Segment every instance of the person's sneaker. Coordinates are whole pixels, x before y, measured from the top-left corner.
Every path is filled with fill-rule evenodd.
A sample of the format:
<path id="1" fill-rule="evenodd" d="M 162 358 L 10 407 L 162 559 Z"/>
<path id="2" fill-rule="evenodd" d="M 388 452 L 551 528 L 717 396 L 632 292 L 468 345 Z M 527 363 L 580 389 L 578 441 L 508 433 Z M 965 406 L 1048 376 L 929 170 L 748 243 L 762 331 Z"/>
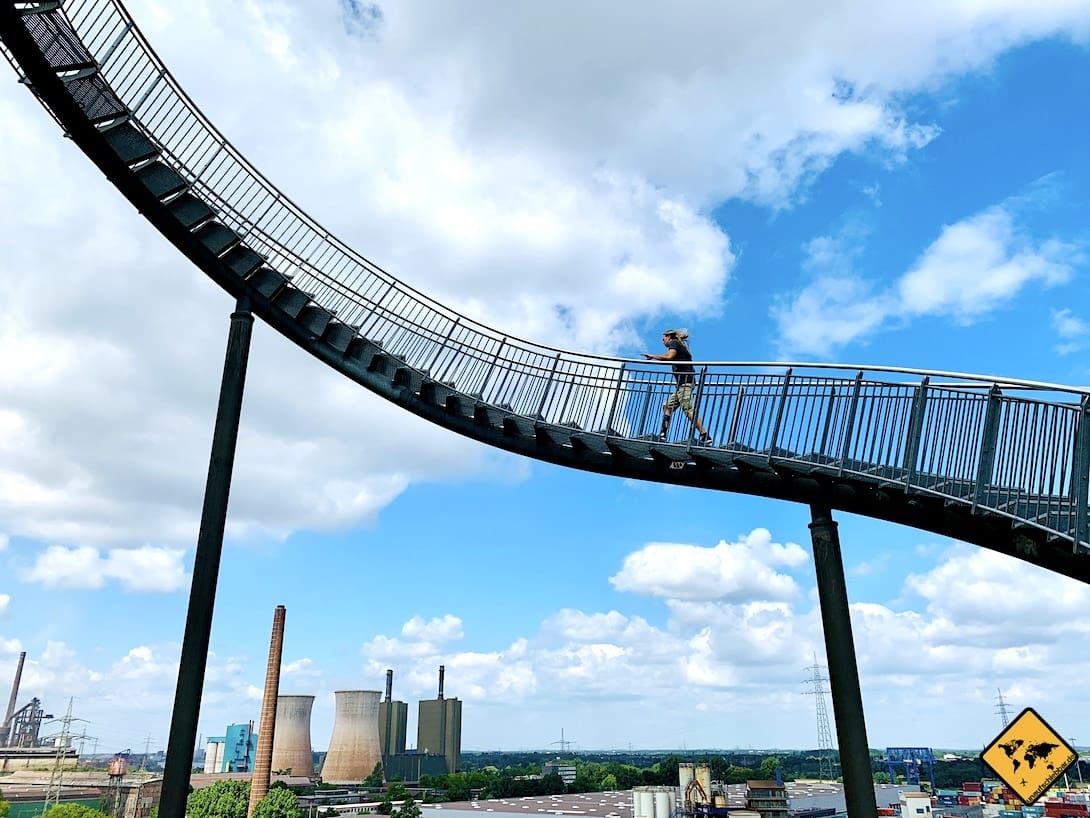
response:
<path id="1" fill-rule="evenodd" d="M 663 443 L 667 442 L 667 435 L 663 433 L 659 433 L 654 439 L 658 442 Z"/>
<path id="2" fill-rule="evenodd" d="M 697 441 L 697 445 L 706 446 L 713 446 L 713 439 L 709 433 L 705 433 L 700 435 Z"/>

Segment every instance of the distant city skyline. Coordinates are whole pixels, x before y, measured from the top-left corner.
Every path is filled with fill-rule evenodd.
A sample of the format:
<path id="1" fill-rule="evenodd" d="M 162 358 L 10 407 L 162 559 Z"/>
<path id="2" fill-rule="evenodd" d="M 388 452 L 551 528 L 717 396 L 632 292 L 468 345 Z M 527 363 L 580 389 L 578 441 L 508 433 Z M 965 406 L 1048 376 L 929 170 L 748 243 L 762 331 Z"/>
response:
<path id="1" fill-rule="evenodd" d="M 1090 301 L 1086 294 L 1090 162 L 1082 138 L 1090 121 L 1090 6 L 1051 0 L 974 4 L 732 6 L 703 0 L 670 12 L 626 4 L 437 7 L 417 0 L 363 7 L 347 0 L 250 4 L 130 2 L 132 17 L 187 93 L 247 158 L 326 229 L 423 293 L 500 330 L 567 349 L 631 357 L 659 349 L 662 329 L 687 327 L 697 360 L 841 360 L 1090 385 Z M 581 748 L 816 745 L 818 730 L 806 670 L 824 651 L 805 506 L 607 477 L 520 458 L 449 433 L 365 392 L 259 322 L 255 327 L 199 729 L 205 737 L 259 713 L 271 610 L 287 606 L 281 691 L 314 694 L 314 748 L 330 741 L 335 689 L 383 689 L 385 669 L 396 668 L 395 698 L 409 702 L 435 697 L 435 667 L 447 667 L 447 690 L 463 702 L 463 749 L 520 748 L 554 741 L 560 724 Z M 166 746 L 231 299 L 180 254 L 106 182 L 7 68 L 0 70 L 0 351 L 0 696 L 6 694 L 20 650 L 28 652 L 19 704 L 37 696 L 56 719 L 70 701 L 100 750 Z M 1013 559 L 911 528 L 838 514 L 870 745 L 982 747 L 997 733 L 996 690 L 1015 712 L 1031 705 L 1064 734 L 1090 739 L 1083 657 L 1090 651 L 1090 588 Z"/>

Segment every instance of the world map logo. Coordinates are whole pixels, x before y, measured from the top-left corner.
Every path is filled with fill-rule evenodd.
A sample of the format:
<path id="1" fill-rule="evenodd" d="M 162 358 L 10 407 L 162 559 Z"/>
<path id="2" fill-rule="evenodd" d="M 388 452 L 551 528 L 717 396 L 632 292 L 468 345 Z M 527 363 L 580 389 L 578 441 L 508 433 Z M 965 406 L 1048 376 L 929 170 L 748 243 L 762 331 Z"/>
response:
<path id="1" fill-rule="evenodd" d="M 1051 786 L 1078 757 L 1073 748 L 1063 739 L 1031 708 L 1027 708 L 1010 723 L 981 754 L 981 759 L 1026 804 L 1033 804 Z"/>

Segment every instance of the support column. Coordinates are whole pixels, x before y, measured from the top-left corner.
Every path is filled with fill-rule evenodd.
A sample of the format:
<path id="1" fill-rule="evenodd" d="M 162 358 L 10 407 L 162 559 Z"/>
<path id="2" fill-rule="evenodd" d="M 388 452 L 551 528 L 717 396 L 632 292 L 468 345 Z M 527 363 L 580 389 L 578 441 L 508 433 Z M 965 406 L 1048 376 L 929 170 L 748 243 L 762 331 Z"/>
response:
<path id="1" fill-rule="evenodd" d="M 829 671 L 830 685 L 844 785 L 847 813 L 850 818 L 873 818 L 877 813 L 871 761 L 866 731 L 837 524 L 832 518 L 830 508 L 812 504 L 810 525 L 817 582 Z"/>
<path id="2" fill-rule="evenodd" d="M 167 749 L 159 812 L 160 818 L 184 818 L 185 814 L 211 630 L 213 609 L 220 562 L 253 321 L 248 298 L 238 299 L 236 311 L 232 313 L 194 565 L 188 611 L 182 645 L 176 692 Z"/>
<path id="3" fill-rule="evenodd" d="M 278 605 L 274 612 L 273 623 L 260 719 L 255 761 L 251 778 L 251 787 L 248 805 L 247 818 L 251 818 L 258 803 L 267 795 L 270 785 L 272 755 L 273 751 L 286 610 L 283 605 Z"/>

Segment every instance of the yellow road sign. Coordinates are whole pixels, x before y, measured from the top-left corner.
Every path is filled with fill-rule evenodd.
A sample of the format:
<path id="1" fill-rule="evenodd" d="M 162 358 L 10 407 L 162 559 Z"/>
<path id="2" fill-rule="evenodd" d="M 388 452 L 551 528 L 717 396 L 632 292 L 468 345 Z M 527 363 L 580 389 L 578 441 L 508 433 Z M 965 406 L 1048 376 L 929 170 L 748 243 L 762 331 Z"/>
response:
<path id="1" fill-rule="evenodd" d="M 1078 757 L 1074 749 L 1031 708 L 1026 708 L 1001 732 L 980 755 L 984 763 L 1027 804 L 1033 804 L 1066 770 Z"/>

